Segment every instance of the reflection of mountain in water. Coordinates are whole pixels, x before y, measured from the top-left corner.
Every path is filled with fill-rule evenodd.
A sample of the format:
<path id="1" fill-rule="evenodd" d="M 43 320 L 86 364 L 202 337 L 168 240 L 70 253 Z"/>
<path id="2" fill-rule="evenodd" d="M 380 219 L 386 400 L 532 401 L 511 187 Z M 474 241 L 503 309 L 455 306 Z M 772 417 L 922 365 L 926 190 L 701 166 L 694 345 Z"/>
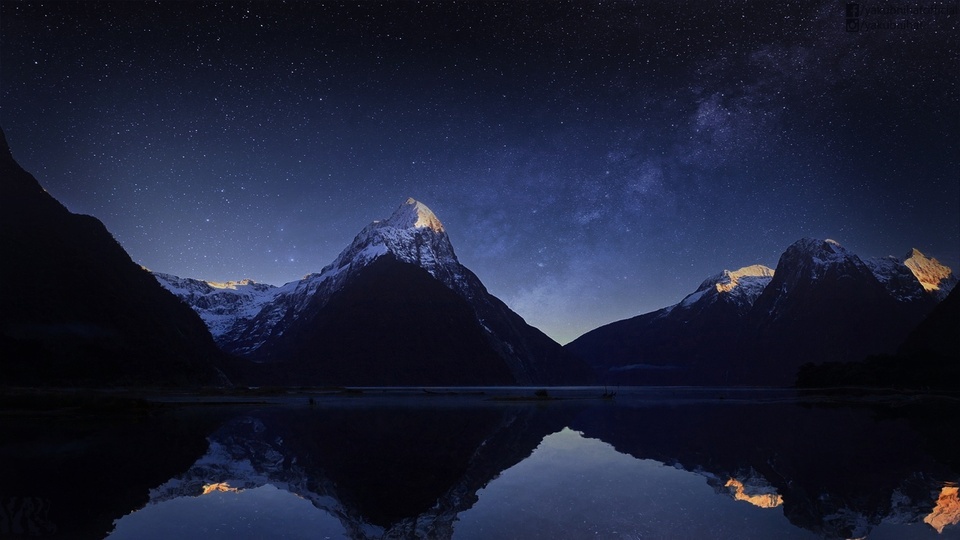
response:
<path id="1" fill-rule="evenodd" d="M 760 508 L 775 508 L 783 505 L 783 498 L 770 483 L 760 476 L 755 474 L 750 474 L 743 478 L 730 478 L 722 486 L 726 488 L 730 488 L 735 499 L 741 501 L 747 502 Z"/>
<path id="2" fill-rule="evenodd" d="M 574 421 L 573 428 L 612 444 L 617 450 L 641 459 L 653 459 L 704 475 L 716 491 L 758 506 L 779 507 L 793 524 L 828 538 L 862 537 L 880 523 L 946 523 L 960 519 L 960 510 L 953 506 L 949 489 L 943 497 L 940 489 L 960 479 L 960 471 L 935 458 L 939 451 L 956 452 L 957 436 L 947 419 L 956 417 L 956 406 L 904 413 L 877 420 L 873 409 L 802 407 L 794 403 L 735 404 L 640 407 L 620 406 L 612 409 L 587 411 Z M 916 430 L 913 418 L 939 418 L 942 430 Z"/>
<path id="3" fill-rule="evenodd" d="M 477 502 L 477 492 L 502 471 L 528 457 L 544 436 L 563 428 L 571 413 L 566 407 L 440 406 L 423 407 L 407 403 L 326 408 L 290 408 L 256 411 L 231 419 L 210 435 L 209 451 L 184 473 L 150 491 L 152 504 L 180 496 L 195 496 L 211 490 L 248 489 L 269 483 L 311 501 L 313 505 L 338 518 L 351 538 L 450 538 L 457 515 Z"/>
<path id="4" fill-rule="evenodd" d="M 828 538 L 862 537 L 880 523 L 912 523 L 951 533 L 960 515 L 956 484 L 960 474 L 956 455 L 957 435 L 951 424 L 958 406 L 839 407 L 802 407 L 790 399 L 770 402 L 726 400 L 641 400 L 621 393 L 614 404 L 591 401 L 504 404 L 454 397 L 339 400 L 317 406 L 236 407 L 96 417 L 0 419 L 0 425 L 10 437 L 0 443 L 0 536 L 35 531 L 43 537 L 102 538 L 114 520 L 146 505 L 218 491 L 245 490 L 270 485 L 298 496 L 337 519 L 351 538 L 451 538 L 458 515 L 477 504 L 479 491 L 506 470 L 526 459 L 545 437 L 568 426 L 636 458 L 655 460 L 700 474 L 717 493 L 785 516 L 795 525 Z"/>
<path id="5" fill-rule="evenodd" d="M 0 502 L 0 538 L 38 537 L 42 538 L 101 539 L 112 529 L 115 519 L 145 504 L 148 500 L 148 490 L 181 471 L 203 454 L 206 444 L 205 437 L 219 422 L 216 414 L 197 415 L 176 413 L 152 415 L 145 411 L 87 410 L 74 408 L 66 415 L 39 414 L 24 417 L 0 416 Z"/>
<path id="6" fill-rule="evenodd" d="M 957 485 L 947 485 L 942 488 L 939 494 L 936 505 L 931 513 L 924 517 L 923 521 L 931 526 L 941 534 L 946 526 L 960 524 L 960 498 Z"/>

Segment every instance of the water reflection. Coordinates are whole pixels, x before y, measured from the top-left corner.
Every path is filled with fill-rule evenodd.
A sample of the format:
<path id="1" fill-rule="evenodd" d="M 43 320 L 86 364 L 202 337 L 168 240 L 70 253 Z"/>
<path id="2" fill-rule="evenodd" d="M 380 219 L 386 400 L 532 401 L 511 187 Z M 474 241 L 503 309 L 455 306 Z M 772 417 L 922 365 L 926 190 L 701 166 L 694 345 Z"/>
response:
<path id="1" fill-rule="evenodd" d="M 941 490 L 937 500 L 936 505 L 933 510 L 929 515 L 925 516 L 923 521 L 941 533 L 947 526 L 960 524 L 960 497 L 958 497 L 958 487 L 955 485 L 946 485 Z"/>
<path id="2" fill-rule="evenodd" d="M 175 413 L 152 415 L 137 410 L 99 414 L 71 411 L 61 414 L 0 415 L 0 537 L 103 538 L 113 527 L 113 520 L 149 502 L 149 490 L 189 467 L 207 448 L 206 438 L 220 421 L 217 414 L 193 415 Z"/>
<path id="3" fill-rule="evenodd" d="M 920 523 L 933 511 L 942 487 L 957 480 L 957 432 L 947 419 L 956 417 L 956 403 L 906 401 L 890 404 L 867 402 L 854 407 L 825 402 L 815 407 L 788 401 L 760 402 L 747 400 L 714 404 L 659 406 L 625 404 L 608 410 L 589 410 L 578 416 L 571 425 L 588 435 L 611 443 L 618 451 L 643 459 L 652 459 L 703 475 L 718 493 L 730 494 L 730 480 L 766 488 L 758 492 L 782 500 L 782 511 L 792 524 L 827 538 L 860 538 L 873 534 L 880 525 Z M 918 527 L 912 534 L 931 536 L 932 529 Z"/>
<path id="4" fill-rule="evenodd" d="M 734 478 L 730 478 L 724 485 L 724 487 L 731 488 L 734 498 L 739 501 L 747 502 L 760 508 L 775 508 L 783 504 L 783 497 L 776 492 L 776 488 L 772 487 L 766 480 L 760 477 L 752 476 L 745 481 Z"/>
<path id="5" fill-rule="evenodd" d="M 226 421 L 209 436 L 209 450 L 184 472 L 150 491 L 150 505 L 209 493 L 236 492 L 271 485 L 298 496 L 340 523 L 336 531 L 324 528 L 325 535 L 343 534 L 351 538 L 451 537 L 456 516 L 476 501 L 476 492 L 502 471 L 525 458 L 548 433 L 562 429 L 569 409 L 564 407 L 509 406 L 430 400 L 429 405 L 412 398 L 387 403 L 359 401 L 328 407 L 277 407 L 244 412 Z"/>
<path id="6" fill-rule="evenodd" d="M 639 460 L 618 452 L 605 442 L 566 429 L 546 437 L 530 457 L 504 473 L 480 492 L 478 504 L 461 515 L 454 538 L 478 539 L 493 538 L 623 538 L 680 538 L 799 539 L 813 538 L 813 534 L 791 526 L 780 512 L 765 511 L 737 502 L 731 497 L 719 497 L 704 485 L 704 477 L 651 460 Z"/>
<path id="7" fill-rule="evenodd" d="M 349 538 L 340 523 L 331 515 L 315 507 L 312 502 L 271 484 L 247 489 L 231 488 L 224 490 L 216 489 L 194 497 L 182 496 L 149 504 L 144 508 L 117 521 L 116 528 L 108 538 L 112 540 L 160 540 L 202 538 L 209 540 L 247 538 L 275 538 L 313 540 L 320 538 Z M 228 488 L 223 483 L 219 487 Z"/>
<path id="8" fill-rule="evenodd" d="M 131 415 L 4 417 L 0 426 L 8 436 L 0 444 L 0 537 L 125 538 L 582 538 L 695 537 L 718 538 L 947 538 L 959 536 L 957 438 L 950 419 L 958 412 L 955 404 L 915 402 L 812 405 L 789 397 L 770 398 L 690 395 L 669 398 L 621 391 L 615 402 L 588 400 L 525 403 L 488 401 L 480 397 L 409 397 L 320 400 L 314 407 L 304 398 L 266 406 L 176 408 Z"/>

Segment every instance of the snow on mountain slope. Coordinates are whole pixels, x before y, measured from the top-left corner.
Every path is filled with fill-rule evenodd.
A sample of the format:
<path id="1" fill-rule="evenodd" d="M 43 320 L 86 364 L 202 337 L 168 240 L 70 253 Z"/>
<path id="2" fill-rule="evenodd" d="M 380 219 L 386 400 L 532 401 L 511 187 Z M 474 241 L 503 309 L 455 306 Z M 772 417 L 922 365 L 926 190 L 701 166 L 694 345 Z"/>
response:
<path id="1" fill-rule="evenodd" d="M 894 298 L 901 302 L 912 302 L 923 298 L 926 294 L 922 285 L 910 269 L 898 257 L 889 256 L 866 259 L 863 261 L 870 269 L 879 282 L 887 289 Z"/>
<path id="2" fill-rule="evenodd" d="M 745 311 L 750 308 L 771 280 L 774 274 L 774 270 L 762 265 L 751 265 L 734 271 L 726 270 L 710 277 L 703 281 L 696 291 L 687 296 L 679 303 L 665 309 L 664 315 L 673 311 L 677 308 L 685 309 L 695 306 L 704 306 L 720 301 L 729 303 Z"/>
<path id="3" fill-rule="evenodd" d="M 805 298 L 807 293 L 803 292 L 821 287 L 824 283 L 845 280 L 851 283 L 859 283 L 865 280 L 875 281 L 872 270 L 854 253 L 848 250 L 832 239 L 803 238 L 791 244 L 781 256 L 777 264 L 775 277 L 756 303 L 764 308 L 763 318 L 779 316 L 784 303 L 789 303 L 792 298 Z"/>
<path id="4" fill-rule="evenodd" d="M 335 276 L 346 270 L 356 269 L 387 253 L 391 253 L 400 261 L 418 265 L 453 290 L 458 290 L 465 285 L 462 268 L 441 222 L 427 206 L 409 197 L 387 220 L 375 221 L 363 229 L 332 264 L 323 269 L 320 275 L 326 278 Z"/>
<path id="5" fill-rule="evenodd" d="M 805 277 L 815 280 L 823 277 L 830 268 L 841 266 L 854 266 L 858 268 L 862 268 L 862 262 L 857 255 L 851 252 L 832 239 L 820 240 L 821 239 L 804 238 L 791 245 L 784 254 L 782 258 L 785 262 L 794 263 L 798 274 L 805 274 Z"/>
<path id="6" fill-rule="evenodd" d="M 864 260 L 875 276 L 895 298 L 902 302 L 916 301 L 929 296 L 939 301 L 943 300 L 956 284 L 957 279 L 950 268 L 941 264 L 934 258 L 929 258 L 915 248 L 902 259 L 892 256 L 868 259 Z"/>
<path id="7" fill-rule="evenodd" d="M 509 378 L 518 383 L 539 384 L 592 380 L 590 369 L 543 333 L 529 325 L 500 300 L 490 294 L 476 275 L 460 264 L 441 222 L 426 205 L 409 198 L 387 219 L 375 221 L 366 226 L 330 265 L 298 281 L 254 294 L 239 294 L 245 287 L 222 288 L 216 302 L 209 302 L 211 284 L 184 283 L 168 278 L 168 286 L 205 315 L 209 325 L 216 326 L 217 343 L 228 353 L 245 356 L 257 363 L 286 361 L 290 372 L 276 377 L 302 378 L 321 377 L 311 359 L 321 356 L 341 359 L 321 366 L 331 372 L 321 375 L 356 380 L 359 375 L 343 368 L 342 357 L 360 350 L 356 344 L 345 350 L 336 348 L 370 330 L 372 340 L 384 339 L 416 343 L 430 333 L 430 329 L 407 328 L 416 335 L 400 336 L 396 332 L 399 323 L 384 328 L 384 320 L 397 314 L 397 306 L 389 307 L 388 292 L 373 298 L 363 293 L 403 274 L 405 282 L 393 284 L 392 292 L 410 293 L 415 287 L 428 297 L 404 300 L 406 307 L 414 305 L 427 317 L 432 302 L 446 303 L 462 316 L 453 319 L 444 336 L 479 337 L 480 341 L 470 350 L 490 362 L 470 365 L 493 377 L 498 362 L 509 371 Z M 344 314 L 356 318 L 349 335 L 324 335 Z M 432 339 L 432 352 L 411 363 L 426 362 L 443 346 L 457 347 L 455 340 Z M 409 272 L 408 265 L 426 272 L 426 281 Z M 455 376 L 428 370 L 422 378 Z M 385 368 L 370 369 L 367 373 L 381 374 Z M 390 352 L 377 352 L 378 358 L 390 357 Z M 197 305 L 203 300 L 216 307 Z M 451 358 L 463 356 L 446 352 Z"/>
<path id="8" fill-rule="evenodd" d="M 926 291 L 932 293 L 938 300 L 943 300 L 950 292 L 957 283 L 957 278 L 949 267 L 943 265 L 934 258 L 928 258 L 915 247 L 904 259 L 903 264 L 909 268 Z"/>
<path id="9" fill-rule="evenodd" d="M 863 260 L 834 241 L 808 238 L 797 241 L 783 252 L 775 271 L 759 265 L 708 277 L 697 290 L 673 306 L 613 323 L 591 331 L 567 345 L 568 349 L 605 374 L 608 380 L 632 384 L 790 384 L 799 366 L 813 358 L 823 361 L 844 361 L 893 351 L 936 303 L 933 296 L 923 288 L 912 270 L 897 258 Z M 911 254 L 930 276 L 943 280 L 944 270 L 921 255 Z"/>
<path id="10" fill-rule="evenodd" d="M 266 303 L 273 299 L 280 288 L 272 285 L 257 283 L 248 279 L 239 281 L 217 282 L 210 282 L 189 278 L 182 278 L 168 274 L 153 272 L 154 276 L 161 285 L 192 307 L 206 324 L 217 342 L 239 320 L 252 318 L 258 314 Z"/>
<path id="11" fill-rule="evenodd" d="M 752 265 L 733 271 L 725 270 L 721 273 L 708 279 L 699 288 L 715 290 L 718 296 L 723 296 L 740 305 L 752 305 L 774 275 L 774 269 L 761 265 Z"/>
<path id="12" fill-rule="evenodd" d="M 374 260 L 388 253 L 402 261 L 420 266 L 453 290 L 468 298 L 474 295 L 440 221 L 426 205 L 410 198 L 387 219 L 372 222 L 359 233 L 352 242 L 334 261 L 319 272 L 279 287 L 246 280 L 222 283 L 204 281 L 155 272 L 155 276 L 162 285 L 194 308 L 208 326 L 215 339 L 222 345 L 235 343 L 239 346 L 227 348 L 242 355 L 257 350 L 279 322 L 302 310 L 318 292 L 327 298 L 338 290 L 345 279 Z"/>
<path id="13" fill-rule="evenodd" d="M 771 278 L 774 274 L 774 270 L 762 265 L 753 265 L 733 271 L 725 270 L 717 280 L 715 286 L 718 292 L 729 292 L 736 290 L 748 297 L 754 293 L 759 293 L 756 290 L 758 285 L 765 286 L 766 278 Z"/>
<path id="14" fill-rule="evenodd" d="M 938 301 L 942 300 L 958 282 L 950 268 L 914 249 L 902 259 L 893 256 L 862 259 L 833 240 L 824 240 L 804 238 L 791 245 L 784 254 L 783 267 L 787 272 L 777 280 L 782 294 L 802 282 L 817 282 L 832 272 L 851 276 L 863 276 L 867 269 L 896 300 L 906 303 L 919 301 L 931 295 Z M 703 306 L 716 301 L 721 293 L 727 293 L 725 300 L 741 306 L 752 306 L 771 282 L 775 271 L 762 265 L 753 265 L 733 271 L 726 270 L 705 280 L 698 288 L 679 303 L 663 310 L 663 316 L 678 308 L 691 308 L 695 306 Z"/>
<path id="15" fill-rule="evenodd" d="M 242 355 L 256 352 L 273 333 L 279 322 L 291 320 L 311 302 L 323 305 L 348 279 L 373 261 L 389 253 L 398 260 L 419 266 L 469 301 L 474 295 L 474 289 L 466 271 L 458 261 L 441 222 L 426 205 L 410 198 L 399 207 L 388 219 L 375 221 L 365 227 L 331 264 L 297 282 L 292 282 L 276 289 L 272 297 L 262 304 L 256 316 L 232 325 L 219 341 L 231 351 Z"/>

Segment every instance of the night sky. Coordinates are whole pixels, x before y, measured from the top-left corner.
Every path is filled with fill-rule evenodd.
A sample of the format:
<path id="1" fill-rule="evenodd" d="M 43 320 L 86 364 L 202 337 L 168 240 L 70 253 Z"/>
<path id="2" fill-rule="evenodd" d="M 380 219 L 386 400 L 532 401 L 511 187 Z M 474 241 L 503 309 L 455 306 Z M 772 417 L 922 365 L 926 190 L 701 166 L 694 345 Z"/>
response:
<path id="1" fill-rule="evenodd" d="M 408 196 L 423 201 L 442 219 L 462 263 L 475 272 L 492 293 L 562 344 L 595 326 L 676 303 L 714 272 L 759 263 L 774 267 L 782 250 L 800 237 L 832 238 L 864 257 L 906 253 L 913 246 L 955 268 L 960 264 L 960 59 L 957 3 L 860 2 L 859 32 L 849 32 L 844 2 L 515 2 L 201 3 L 197 2 L 0 3 L 0 120 L 16 159 L 71 211 L 99 217 L 136 262 L 153 270 L 215 281 L 246 278 L 278 285 L 321 270 L 371 221 L 388 217 Z"/>

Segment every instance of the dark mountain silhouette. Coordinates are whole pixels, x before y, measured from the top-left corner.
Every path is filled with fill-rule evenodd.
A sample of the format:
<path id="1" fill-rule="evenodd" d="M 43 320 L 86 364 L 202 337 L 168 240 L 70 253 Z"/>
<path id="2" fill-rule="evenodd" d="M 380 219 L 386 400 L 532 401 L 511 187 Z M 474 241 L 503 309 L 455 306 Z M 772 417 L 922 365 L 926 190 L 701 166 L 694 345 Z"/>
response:
<path id="1" fill-rule="evenodd" d="M 511 384 L 515 382 L 507 363 L 490 345 L 469 304 L 421 268 L 385 256 L 378 259 L 361 270 L 349 284 L 339 290 L 324 305 L 310 305 L 272 342 L 265 347 L 273 368 L 291 379 L 343 385 L 415 385 L 419 384 L 482 385 Z"/>
<path id="2" fill-rule="evenodd" d="M 745 381 L 751 383 L 792 384 L 800 365 L 810 361 L 839 361 L 863 358 L 868 355 L 894 351 L 908 333 L 936 304 L 936 299 L 929 295 L 905 301 L 890 293 L 864 261 L 835 242 L 805 239 L 791 245 L 781 257 L 772 281 L 757 300 L 746 322 L 745 339 L 756 344 L 752 356 L 752 361 L 745 372 Z"/>
<path id="3" fill-rule="evenodd" d="M 911 332 L 895 354 L 869 356 L 861 361 L 814 363 L 803 365 L 797 377 L 797 385 L 801 387 L 871 387 L 960 390 L 960 288 L 954 288 L 938 306 Z"/>
<path id="4" fill-rule="evenodd" d="M 410 198 L 386 220 L 376 221 L 365 227 L 335 261 L 320 272 L 280 287 L 252 290 L 249 281 L 216 284 L 158 274 L 157 279 L 204 317 L 223 350 L 253 360 L 245 379 L 256 383 L 330 385 L 442 385 L 585 384 L 595 380 L 589 368 L 490 294 L 476 276 L 459 262 L 441 222 L 427 206 Z"/>
<path id="5" fill-rule="evenodd" d="M 954 288 L 946 297 L 917 328 L 913 330 L 899 350 L 902 355 L 924 355 L 960 361 L 960 289 Z"/>
<path id="6" fill-rule="evenodd" d="M 705 280 L 697 290 L 676 305 L 629 319 L 609 324 L 587 333 L 566 346 L 567 350 L 587 360 L 598 372 L 606 372 L 605 382 L 624 384 L 735 384 L 739 373 L 731 373 L 731 360 L 737 356 L 738 344 L 732 337 L 740 334 L 742 325 L 756 298 L 770 280 L 773 270 L 757 265 L 731 272 L 727 271 Z"/>
<path id="7" fill-rule="evenodd" d="M 72 386 L 210 384 L 222 377 L 214 366 L 221 356 L 205 326 L 196 314 L 157 283 L 150 273 L 134 263 L 97 218 L 71 213 L 40 186 L 36 179 L 17 164 L 0 130 L 0 254 L 0 299 L 0 385 L 68 385 Z"/>
<path id="8" fill-rule="evenodd" d="M 832 240 L 803 239 L 790 246 L 782 255 L 774 272 L 759 265 L 714 276 L 679 304 L 592 330 L 566 346 L 568 350 L 587 361 L 599 372 L 604 372 L 604 382 L 629 384 L 760 385 L 792 385 L 800 366 L 812 361 L 821 362 L 861 359 L 869 355 L 893 352 L 917 323 L 933 309 L 944 290 L 955 283 L 949 269 L 915 251 L 905 260 L 888 259 L 864 261 Z M 925 269 L 918 277 L 915 267 Z"/>

